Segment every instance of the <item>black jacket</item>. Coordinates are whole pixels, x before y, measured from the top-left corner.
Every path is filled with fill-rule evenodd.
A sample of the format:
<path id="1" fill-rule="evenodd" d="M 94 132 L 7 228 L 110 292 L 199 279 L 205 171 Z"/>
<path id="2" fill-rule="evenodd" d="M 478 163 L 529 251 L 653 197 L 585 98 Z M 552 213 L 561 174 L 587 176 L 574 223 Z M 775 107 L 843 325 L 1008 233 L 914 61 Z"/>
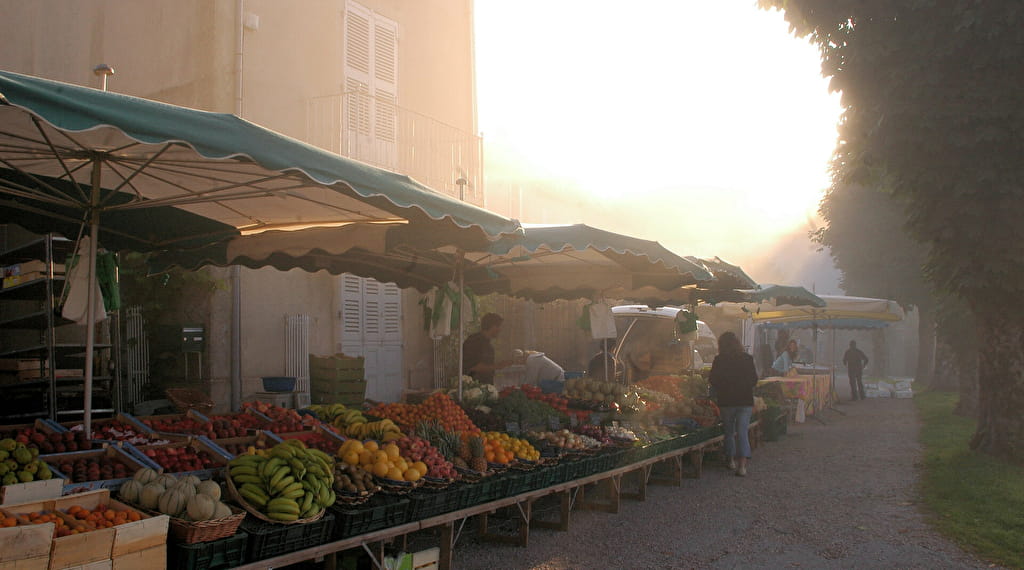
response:
<path id="1" fill-rule="evenodd" d="M 710 385 L 714 388 L 719 407 L 753 406 L 753 392 L 758 380 L 753 358 L 749 354 L 743 353 L 736 354 L 720 354 L 716 356 L 713 362 L 709 378 Z"/>

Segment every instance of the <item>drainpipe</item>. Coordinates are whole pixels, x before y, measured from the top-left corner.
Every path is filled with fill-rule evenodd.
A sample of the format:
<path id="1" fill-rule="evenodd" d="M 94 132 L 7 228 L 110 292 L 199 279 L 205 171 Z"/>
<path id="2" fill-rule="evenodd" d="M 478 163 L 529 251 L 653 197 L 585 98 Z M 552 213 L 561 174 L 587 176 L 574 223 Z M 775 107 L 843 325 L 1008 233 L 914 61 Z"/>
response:
<path id="1" fill-rule="evenodd" d="M 239 265 L 232 265 L 230 272 L 232 293 L 231 324 L 231 342 L 230 346 L 231 356 L 230 378 L 231 382 L 230 399 L 231 409 L 236 411 L 240 408 L 242 395 L 241 360 L 241 290 L 240 269 Z M 244 0 L 236 0 L 237 16 L 237 36 L 235 57 L 236 61 L 236 80 L 235 115 L 242 117 L 243 87 L 244 17 Z"/>

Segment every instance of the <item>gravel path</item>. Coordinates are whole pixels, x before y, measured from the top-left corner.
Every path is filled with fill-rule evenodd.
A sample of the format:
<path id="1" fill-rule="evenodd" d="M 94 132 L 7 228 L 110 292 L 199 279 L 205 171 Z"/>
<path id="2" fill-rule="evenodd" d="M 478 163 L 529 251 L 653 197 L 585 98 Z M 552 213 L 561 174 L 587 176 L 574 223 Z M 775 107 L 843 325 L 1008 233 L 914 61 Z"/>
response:
<path id="1" fill-rule="evenodd" d="M 706 464 L 703 479 L 686 479 L 682 487 L 651 486 L 645 503 L 623 499 L 619 514 L 574 511 L 570 531 L 531 530 L 529 548 L 481 543 L 470 530 L 460 541 L 454 556 L 456 569 L 729 568 L 955 568 L 988 567 L 930 529 L 915 503 L 914 490 L 920 448 L 917 442 L 918 425 L 912 400 L 880 399 L 841 405 L 844 415 L 829 410 L 822 414 L 827 426 L 809 418 L 806 424 L 790 426 L 788 435 L 755 450 L 748 478 L 737 478 L 718 463 Z"/>

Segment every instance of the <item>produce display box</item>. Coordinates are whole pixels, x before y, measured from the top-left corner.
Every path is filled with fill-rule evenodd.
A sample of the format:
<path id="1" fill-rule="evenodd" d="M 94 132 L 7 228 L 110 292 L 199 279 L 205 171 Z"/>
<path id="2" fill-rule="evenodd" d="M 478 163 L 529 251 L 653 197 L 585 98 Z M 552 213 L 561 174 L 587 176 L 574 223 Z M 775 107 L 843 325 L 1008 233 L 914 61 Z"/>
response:
<path id="1" fill-rule="evenodd" d="M 409 520 L 420 520 L 461 509 L 466 496 L 465 485 L 455 483 L 445 489 L 435 490 L 417 489 L 407 496 L 409 503 Z"/>
<path id="2" fill-rule="evenodd" d="M 133 552 L 113 557 L 111 561 L 111 570 L 137 570 L 141 569 L 152 570 L 166 570 L 167 554 L 167 544 L 161 544 L 141 551 Z"/>
<path id="3" fill-rule="evenodd" d="M 323 544 L 330 540 L 336 517 L 328 510 L 320 520 L 302 524 L 274 524 L 261 521 L 248 515 L 241 525 L 241 529 L 248 535 L 246 557 L 247 561 L 256 561 Z"/>
<path id="4" fill-rule="evenodd" d="M 167 439 L 161 434 L 159 434 L 144 424 L 137 418 L 130 414 L 121 412 L 111 418 L 92 419 L 92 431 L 94 432 L 106 425 L 116 422 L 128 425 L 137 433 L 153 438 Z M 83 422 L 77 421 L 59 423 L 51 422 L 55 428 L 62 432 L 71 431 L 77 426 L 81 426 Z M 94 440 L 101 441 L 108 441 L 112 443 L 120 443 L 120 440 L 109 440 L 101 438 L 94 438 Z"/>
<path id="5" fill-rule="evenodd" d="M 508 491 L 511 481 L 509 477 L 501 475 L 494 475 L 484 478 L 477 482 L 465 485 L 465 493 L 466 495 L 464 507 L 468 507 L 502 498 L 508 495 Z"/>
<path id="6" fill-rule="evenodd" d="M 158 469 L 158 465 L 147 458 L 137 456 L 124 447 L 114 446 L 108 446 L 103 449 L 44 455 L 40 456 L 50 467 L 55 477 L 64 480 L 63 493 L 69 494 L 100 489 L 117 490 L 137 471 L 144 467 Z M 127 467 L 128 476 L 123 478 L 78 482 L 72 481 L 72 473 L 65 473 L 60 469 L 60 465 L 82 459 L 86 460 L 100 457 L 105 457 L 114 462 L 122 463 Z"/>
<path id="7" fill-rule="evenodd" d="M 511 496 L 538 489 L 549 486 L 543 483 L 550 478 L 550 472 L 543 469 L 534 469 L 534 470 L 522 472 L 516 472 L 509 475 L 510 482 L 509 483 L 508 495 Z"/>
<path id="8" fill-rule="evenodd" d="M 45 570 L 49 568 L 50 556 L 55 526 L 52 522 L 42 524 L 18 526 L 0 528 L 0 570 Z"/>
<path id="9" fill-rule="evenodd" d="M 595 474 L 600 473 L 614 469 L 618 464 L 622 455 L 622 450 L 617 450 L 609 449 L 603 451 L 596 455 L 589 458 L 588 461 L 589 474 Z"/>
<path id="10" fill-rule="evenodd" d="M 334 432 L 322 424 L 318 422 L 311 425 L 309 431 L 297 432 L 290 432 L 274 434 L 282 441 L 290 439 L 299 439 L 311 433 L 316 433 L 322 435 L 332 442 L 333 448 L 331 451 L 324 451 L 333 455 L 341 446 L 346 440 L 346 438 Z"/>
<path id="11" fill-rule="evenodd" d="M 132 446 L 156 466 L 156 470 L 160 473 L 168 472 L 177 477 L 188 475 L 193 475 L 201 479 L 211 479 L 221 471 L 233 457 L 210 440 L 202 436 L 188 436 L 186 439 L 165 444 L 144 446 Z M 204 451 L 209 454 L 216 467 L 197 470 L 173 472 L 169 472 L 145 453 L 149 450 L 172 448 L 180 448 L 188 447 L 196 451 Z"/>
<path id="12" fill-rule="evenodd" d="M 214 541 L 191 544 L 183 544 L 172 542 L 168 545 L 167 560 L 169 570 L 222 570 L 245 564 L 248 541 L 248 534 L 243 531 L 238 531 L 235 535 Z"/>
<path id="13" fill-rule="evenodd" d="M 362 403 L 365 398 L 366 387 L 364 361 L 362 357 L 355 358 L 339 355 L 324 357 L 313 355 L 309 357 L 311 395 L 313 404 L 322 404 L 341 403 L 347 405 L 357 405 Z"/>
<path id="14" fill-rule="evenodd" d="M 357 371 L 361 374 L 365 369 L 365 359 L 362 357 L 350 357 L 339 353 L 339 354 L 328 356 L 309 355 L 309 366 L 311 378 L 316 378 L 329 380 L 334 379 L 348 380 L 352 378 L 342 375 Z"/>
<path id="15" fill-rule="evenodd" d="M 233 446 L 239 445 L 247 447 L 251 446 L 259 448 L 259 444 L 262 444 L 266 450 L 283 441 L 278 435 L 268 431 L 261 430 L 253 435 L 243 437 L 219 439 L 210 441 L 224 454 L 232 459 L 237 456 L 229 450 Z"/>
<path id="16" fill-rule="evenodd" d="M 38 501 L 60 497 L 63 493 L 67 480 L 55 474 L 53 478 L 46 480 L 40 480 L 10 485 L 0 486 L 0 505 L 13 504 Z M 0 564 L 0 569 L 4 568 Z"/>
<path id="17" fill-rule="evenodd" d="M 351 506 L 336 504 L 328 509 L 335 515 L 336 523 L 334 530 L 334 539 L 341 539 L 359 535 L 403 524 L 410 520 L 410 500 L 403 498 L 378 494 L 372 497 L 366 502 L 360 505 Z"/>
<path id="18" fill-rule="evenodd" d="M 53 538 L 50 553 L 50 568 L 66 568 L 107 561 L 109 567 L 113 567 L 112 560 L 137 552 L 162 547 L 166 544 L 169 517 L 162 515 L 150 517 L 145 513 L 110 498 L 109 490 L 102 489 L 41 502 L 27 503 L 5 507 L 8 512 L 20 514 L 42 511 L 64 510 L 75 505 L 91 510 L 102 503 L 117 511 L 130 510 L 141 512 L 141 520 L 79 534 Z M 147 568 L 154 565 L 147 563 Z"/>
<path id="19" fill-rule="evenodd" d="M 205 423 L 210 421 L 208 417 L 194 409 L 189 409 L 186 413 L 170 414 L 166 414 L 147 416 L 135 417 L 136 421 L 151 431 L 155 431 L 159 434 L 170 433 L 180 435 L 197 435 L 195 434 L 185 434 L 174 432 L 165 432 L 158 430 L 154 430 L 145 425 L 144 421 L 179 421 L 185 419 L 191 419 L 196 421 Z"/>
<path id="20" fill-rule="evenodd" d="M 365 380 L 328 381 L 315 379 L 311 379 L 311 399 L 313 404 L 328 405 L 334 403 L 340 403 L 350 407 L 360 405 L 364 401 L 367 384 Z"/>
<path id="21" fill-rule="evenodd" d="M 565 470 L 562 482 L 572 481 L 589 475 L 589 463 L 586 457 L 577 456 L 571 459 L 568 459 L 562 462 Z"/>

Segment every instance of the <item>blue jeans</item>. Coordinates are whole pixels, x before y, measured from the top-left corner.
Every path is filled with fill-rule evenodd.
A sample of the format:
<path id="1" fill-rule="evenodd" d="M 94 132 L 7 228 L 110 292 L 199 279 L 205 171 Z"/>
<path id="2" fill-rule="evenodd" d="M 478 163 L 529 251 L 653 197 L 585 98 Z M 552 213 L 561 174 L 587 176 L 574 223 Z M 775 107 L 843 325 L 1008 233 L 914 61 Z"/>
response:
<path id="1" fill-rule="evenodd" d="M 724 438 L 725 454 L 727 459 L 736 458 L 750 458 L 751 452 L 749 441 L 749 426 L 753 409 L 750 405 L 739 407 L 724 407 L 720 408 L 724 431 Z"/>

